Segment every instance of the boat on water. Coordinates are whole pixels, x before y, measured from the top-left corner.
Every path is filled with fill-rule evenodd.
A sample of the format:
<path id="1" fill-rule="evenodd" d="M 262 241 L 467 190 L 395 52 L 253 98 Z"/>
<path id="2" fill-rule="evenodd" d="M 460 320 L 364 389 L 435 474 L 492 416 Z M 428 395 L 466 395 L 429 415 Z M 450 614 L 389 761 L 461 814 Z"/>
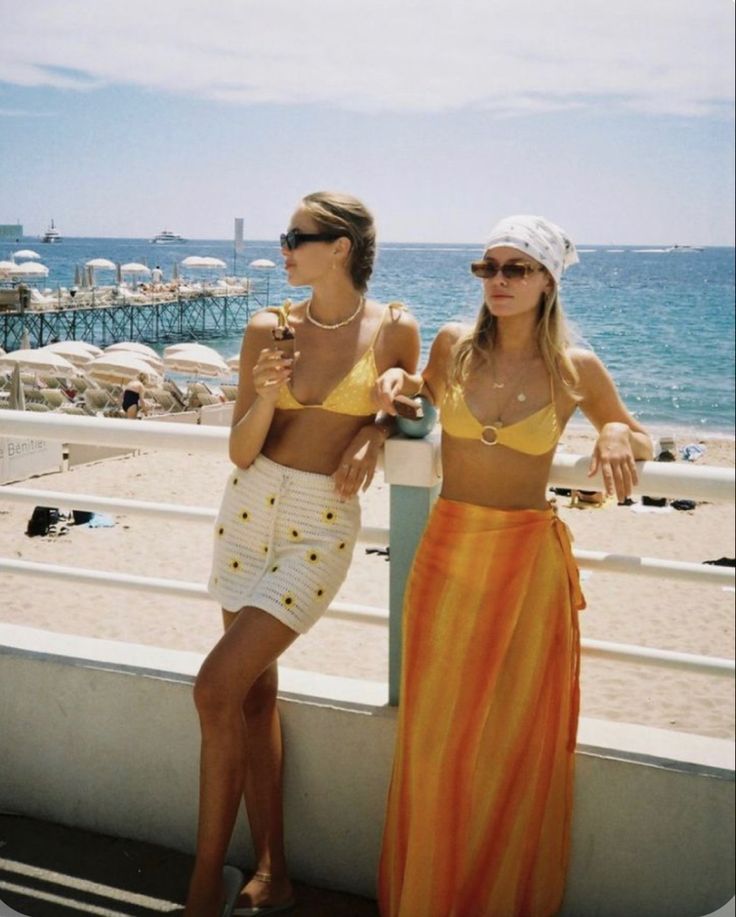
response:
<path id="1" fill-rule="evenodd" d="M 666 249 L 667 252 L 689 253 L 694 252 L 702 252 L 703 248 L 690 245 L 686 244 L 676 244 Z"/>
<path id="2" fill-rule="evenodd" d="M 40 239 L 41 242 L 46 243 L 58 243 L 62 241 L 62 238 L 59 232 L 55 227 L 54 220 L 52 219 L 49 227 Z"/>
<path id="3" fill-rule="evenodd" d="M 167 229 L 166 228 L 149 241 L 153 244 L 162 244 L 183 243 L 188 241 L 181 236 Z"/>

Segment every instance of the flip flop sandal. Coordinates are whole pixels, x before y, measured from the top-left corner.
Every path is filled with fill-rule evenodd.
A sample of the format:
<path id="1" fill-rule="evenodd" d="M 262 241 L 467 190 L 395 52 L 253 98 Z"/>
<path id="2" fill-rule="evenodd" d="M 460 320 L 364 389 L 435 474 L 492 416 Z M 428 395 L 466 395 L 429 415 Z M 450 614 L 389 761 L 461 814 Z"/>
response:
<path id="1" fill-rule="evenodd" d="M 232 911 L 232 917 L 261 917 L 269 917 L 269 915 L 284 913 L 291 910 L 295 907 L 295 899 L 290 900 L 278 905 L 267 905 L 239 908 Z"/>
<path id="2" fill-rule="evenodd" d="M 225 891 L 225 900 L 221 914 L 221 917 L 232 917 L 237 902 L 244 883 L 244 875 L 240 870 L 234 867 L 226 865 L 223 869 L 223 883 Z"/>

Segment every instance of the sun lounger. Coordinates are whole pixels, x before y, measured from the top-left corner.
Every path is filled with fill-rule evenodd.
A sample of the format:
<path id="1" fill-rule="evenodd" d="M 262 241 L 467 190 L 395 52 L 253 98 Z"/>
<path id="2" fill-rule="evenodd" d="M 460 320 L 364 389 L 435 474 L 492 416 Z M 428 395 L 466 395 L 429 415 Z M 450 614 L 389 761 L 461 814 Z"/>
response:
<path id="1" fill-rule="evenodd" d="M 191 382 L 188 387 L 188 393 L 190 394 L 195 393 L 212 394 L 212 390 L 203 382 Z"/>
<path id="2" fill-rule="evenodd" d="M 179 388 L 179 386 L 172 380 L 168 379 L 163 382 L 161 387 L 171 394 L 180 405 L 183 410 L 186 405 L 186 392 Z"/>
<path id="3" fill-rule="evenodd" d="M 114 400 L 111 398 L 110 393 L 103 389 L 88 387 L 83 394 L 83 401 L 92 412 L 96 413 L 100 413 L 111 406 L 115 404 Z"/>
<path id="4" fill-rule="evenodd" d="M 238 386 L 234 385 L 227 384 L 223 384 L 220 386 L 222 392 L 225 396 L 228 401 L 235 401 L 237 397 L 238 390 Z"/>
<path id="5" fill-rule="evenodd" d="M 182 405 L 174 397 L 170 392 L 162 388 L 146 389 L 146 397 L 149 401 L 153 401 L 156 407 L 160 408 L 165 413 L 170 413 L 182 411 Z"/>
<path id="6" fill-rule="evenodd" d="M 58 409 L 60 413 L 82 416 L 89 416 L 94 414 L 95 412 L 80 404 L 67 404 Z"/>
<path id="7" fill-rule="evenodd" d="M 200 392 L 194 392 L 189 399 L 188 408 L 191 409 L 211 405 L 218 405 L 223 403 L 220 396 L 213 394 L 208 394 Z"/>
<path id="8" fill-rule="evenodd" d="M 52 409 L 57 409 L 61 407 L 70 405 L 70 400 L 60 389 L 50 388 L 41 388 L 40 393 L 45 403 Z"/>

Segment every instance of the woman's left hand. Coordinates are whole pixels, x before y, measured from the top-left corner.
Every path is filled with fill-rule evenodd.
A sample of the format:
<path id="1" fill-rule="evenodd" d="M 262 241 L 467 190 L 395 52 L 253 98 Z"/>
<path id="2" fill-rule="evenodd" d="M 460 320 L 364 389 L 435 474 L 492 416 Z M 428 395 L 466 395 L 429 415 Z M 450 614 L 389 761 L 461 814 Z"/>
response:
<path id="1" fill-rule="evenodd" d="M 603 478 L 606 494 L 610 496 L 615 493 L 618 502 L 623 502 L 631 493 L 638 480 L 638 476 L 630 439 L 631 429 L 627 424 L 615 422 L 606 424 L 602 427 L 597 438 L 588 472 L 589 477 L 594 476 L 599 470 Z"/>
<path id="2" fill-rule="evenodd" d="M 374 422 L 361 428 L 345 450 L 333 477 L 339 497 L 343 500 L 352 498 L 361 488 L 364 492 L 371 484 L 382 445 L 386 436 Z"/>

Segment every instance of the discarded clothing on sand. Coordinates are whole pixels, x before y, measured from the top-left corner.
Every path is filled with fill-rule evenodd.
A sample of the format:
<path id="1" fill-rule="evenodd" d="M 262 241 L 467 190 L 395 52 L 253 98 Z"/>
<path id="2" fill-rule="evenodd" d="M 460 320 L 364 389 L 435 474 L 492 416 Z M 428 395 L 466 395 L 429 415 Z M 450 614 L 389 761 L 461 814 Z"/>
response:
<path id="1" fill-rule="evenodd" d="M 690 462 L 694 462 L 705 454 L 706 450 L 706 447 L 700 444 L 692 443 L 681 448 L 680 452 L 684 460 Z"/>
<path id="2" fill-rule="evenodd" d="M 632 512 L 639 513 L 648 513 L 665 514 L 674 512 L 673 508 L 669 505 L 657 506 L 653 506 L 642 503 L 635 503 L 630 508 Z"/>
<path id="3" fill-rule="evenodd" d="M 670 504 L 674 509 L 682 511 L 694 510 L 696 506 L 696 502 L 692 500 L 686 499 L 674 499 Z"/>
<path id="4" fill-rule="evenodd" d="M 90 519 L 84 524 L 90 528 L 100 528 L 113 527 L 116 523 L 114 518 L 105 514 L 99 513 L 93 513 Z"/>

